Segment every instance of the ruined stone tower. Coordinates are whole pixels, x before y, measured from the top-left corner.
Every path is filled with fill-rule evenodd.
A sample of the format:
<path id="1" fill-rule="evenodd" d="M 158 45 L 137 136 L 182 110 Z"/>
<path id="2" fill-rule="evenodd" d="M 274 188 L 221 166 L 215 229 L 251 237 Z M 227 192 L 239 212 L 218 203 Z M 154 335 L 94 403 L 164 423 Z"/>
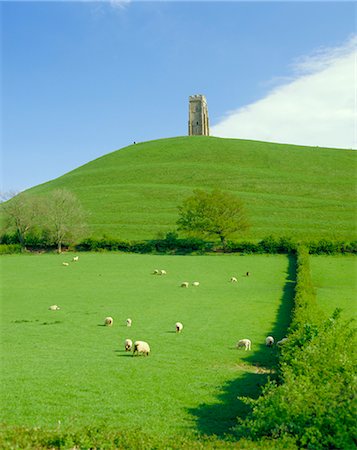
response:
<path id="1" fill-rule="evenodd" d="M 191 135 L 202 135 L 209 136 L 209 124 L 207 103 L 206 99 L 204 95 L 193 95 L 189 97 L 189 111 L 188 134 Z"/>

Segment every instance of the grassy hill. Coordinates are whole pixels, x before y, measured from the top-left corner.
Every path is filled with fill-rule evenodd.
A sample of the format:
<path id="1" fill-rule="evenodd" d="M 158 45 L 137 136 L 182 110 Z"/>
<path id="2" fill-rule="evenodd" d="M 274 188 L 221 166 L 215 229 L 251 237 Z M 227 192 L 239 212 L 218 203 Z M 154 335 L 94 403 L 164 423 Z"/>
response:
<path id="1" fill-rule="evenodd" d="M 357 167 L 357 153 L 353 151 L 288 145 L 243 140 L 196 136 L 164 139 L 136 144 L 103 156 L 56 179 L 30 189 L 33 194 L 46 194 L 55 188 L 66 188 L 77 194 L 89 214 L 90 235 L 97 236 L 105 235 L 126 239 L 146 239 L 155 237 L 160 233 L 175 230 L 177 217 L 177 206 L 196 188 L 209 188 L 218 187 L 236 194 L 245 202 L 252 226 L 245 238 L 260 238 L 269 234 L 316 238 L 323 237 L 356 238 L 356 209 L 355 194 Z"/>

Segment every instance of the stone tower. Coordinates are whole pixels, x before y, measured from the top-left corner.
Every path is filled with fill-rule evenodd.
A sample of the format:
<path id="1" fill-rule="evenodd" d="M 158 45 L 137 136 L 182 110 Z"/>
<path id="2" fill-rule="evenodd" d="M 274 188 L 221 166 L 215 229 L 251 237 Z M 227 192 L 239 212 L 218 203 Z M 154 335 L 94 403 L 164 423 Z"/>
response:
<path id="1" fill-rule="evenodd" d="M 206 99 L 204 95 L 193 95 L 189 97 L 189 114 L 188 131 L 188 135 L 202 135 L 209 136 L 209 124 L 207 103 Z"/>

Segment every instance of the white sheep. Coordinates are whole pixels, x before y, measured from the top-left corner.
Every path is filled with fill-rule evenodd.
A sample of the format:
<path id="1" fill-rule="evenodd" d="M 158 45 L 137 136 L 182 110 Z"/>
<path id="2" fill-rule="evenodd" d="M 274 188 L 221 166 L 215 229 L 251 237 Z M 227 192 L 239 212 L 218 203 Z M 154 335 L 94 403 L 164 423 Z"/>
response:
<path id="1" fill-rule="evenodd" d="M 113 318 L 111 317 L 106 317 L 104 321 L 105 326 L 112 326 L 113 324 Z"/>
<path id="2" fill-rule="evenodd" d="M 187 282 L 182 282 L 181 285 L 181 287 L 186 288 L 188 288 L 189 287 L 189 283 Z"/>
<path id="3" fill-rule="evenodd" d="M 79 256 L 74 256 L 72 259 L 73 262 L 77 262 L 79 260 Z"/>
<path id="4" fill-rule="evenodd" d="M 242 339 L 237 342 L 237 347 L 238 349 L 244 347 L 245 349 L 246 350 L 244 351 L 251 350 L 251 341 L 248 339 Z"/>
<path id="5" fill-rule="evenodd" d="M 278 344 L 276 345 L 280 346 L 285 344 L 288 339 L 289 338 L 285 337 L 276 343 Z"/>
<path id="6" fill-rule="evenodd" d="M 150 351 L 150 347 L 148 343 L 143 341 L 135 341 L 134 344 L 133 356 L 135 356 L 135 354 L 139 354 L 142 353 L 147 356 L 149 355 Z"/>
<path id="7" fill-rule="evenodd" d="M 197 287 L 201 284 L 197 281 L 194 281 L 192 284 L 193 286 Z"/>
<path id="8" fill-rule="evenodd" d="M 154 275 L 157 275 L 161 272 L 157 269 L 155 269 L 153 272 Z"/>
<path id="9" fill-rule="evenodd" d="M 125 351 L 131 351 L 133 346 L 132 340 L 128 339 L 126 339 L 125 342 Z"/>
<path id="10" fill-rule="evenodd" d="M 167 274 L 166 270 L 162 270 L 164 269 L 160 270 L 160 273 L 158 274 L 162 275 L 166 275 Z"/>
<path id="11" fill-rule="evenodd" d="M 179 322 L 178 322 L 175 324 L 176 332 L 179 333 L 181 332 L 183 328 L 183 324 Z"/>
<path id="12" fill-rule="evenodd" d="M 238 281 L 237 278 L 232 276 L 230 280 L 230 282 L 233 282 L 231 283 L 236 282 Z"/>
<path id="13" fill-rule="evenodd" d="M 273 337 L 272 336 L 268 336 L 267 338 L 266 336 L 265 344 L 266 342 L 266 346 L 270 347 L 273 346 L 274 342 L 275 342 Z"/>
<path id="14" fill-rule="evenodd" d="M 132 321 L 129 317 L 126 321 L 126 323 L 127 327 L 131 327 L 132 323 Z"/>
<path id="15" fill-rule="evenodd" d="M 63 262 L 62 265 L 65 266 L 69 266 L 69 263 L 67 262 Z"/>
<path id="16" fill-rule="evenodd" d="M 60 307 L 57 305 L 51 305 L 48 309 L 53 311 L 60 310 Z"/>

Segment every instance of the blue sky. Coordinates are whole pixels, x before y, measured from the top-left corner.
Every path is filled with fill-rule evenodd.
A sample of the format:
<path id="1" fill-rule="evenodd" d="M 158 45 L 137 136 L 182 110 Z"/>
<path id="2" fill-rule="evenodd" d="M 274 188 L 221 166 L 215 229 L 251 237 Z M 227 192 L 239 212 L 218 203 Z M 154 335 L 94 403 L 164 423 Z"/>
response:
<path id="1" fill-rule="evenodd" d="M 144 141 L 187 134 L 188 95 L 203 93 L 207 99 L 213 135 L 346 148 L 355 148 L 354 111 L 354 72 L 351 63 L 355 47 L 356 25 L 356 2 L 168 2 L 107 1 L 95 2 L 15 2 L 1 2 L 2 44 L 1 72 L 2 152 L 2 192 L 22 190 L 57 177 L 93 159 L 137 141 Z M 295 122 L 296 117 L 306 117 L 306 123 Z M 308 123 L 316 124 L 309 130 Z"/>

